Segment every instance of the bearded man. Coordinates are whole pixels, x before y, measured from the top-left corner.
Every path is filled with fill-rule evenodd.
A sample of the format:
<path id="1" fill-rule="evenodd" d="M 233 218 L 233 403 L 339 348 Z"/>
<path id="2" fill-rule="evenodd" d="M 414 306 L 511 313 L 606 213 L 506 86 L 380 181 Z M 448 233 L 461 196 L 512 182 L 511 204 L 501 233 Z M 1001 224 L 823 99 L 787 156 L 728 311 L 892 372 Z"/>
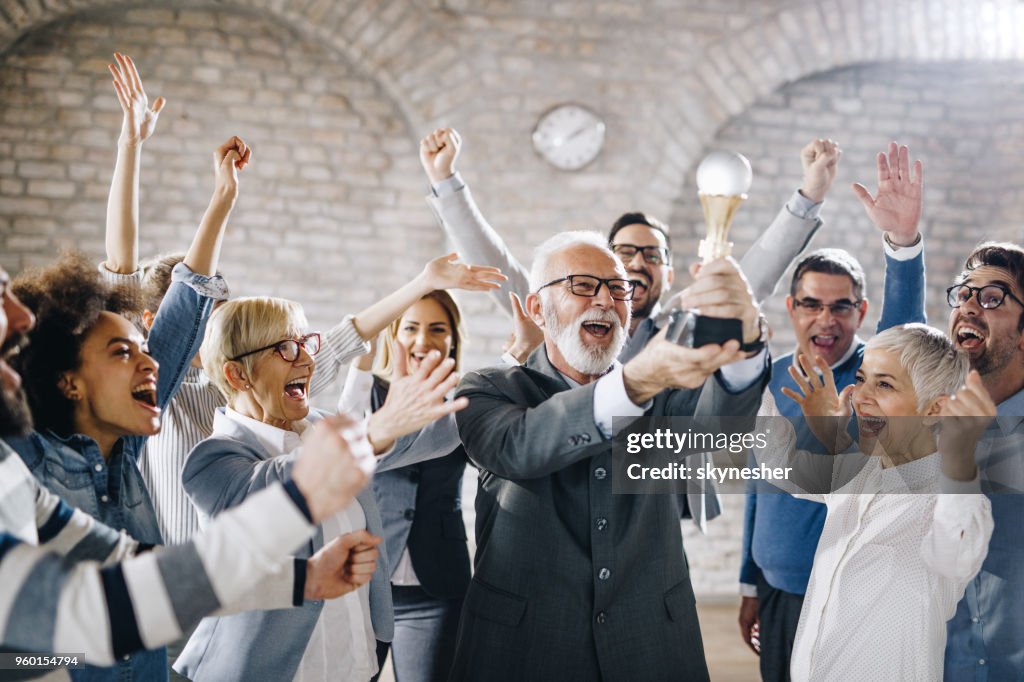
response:
<path id="1" fill-rule="evenodd" d="M 759 339 L 758 314 L 748 284 L 731 258 L 704 265 L 684 295 L 707 315 L 742 319 L 747 352 L 736 341 L 693 349 L 674 345 L 661 332 L 625 366 L 616 361 L 630 325 L 630 303 L 636 284 L 598 233 L 568 232 L 553 236 L 538 249 L 531 272 L 527 310 L 545 338 L 523 366 L 491 368 L 465 376 L 457 394 L 469 398 L 469 406 L 456 417 L 466 452 L 482 473 L 476 498 L 477 538 L 475 573 L 464 603 L 452 680 L 708 680 L 708 675 L 689 574 L 684 557 L 676 503 L 670 495 L 612 495 L 612 417 L 719 415 L 751 416 L 758 408 L 767 377 L 768 355 Z"/>

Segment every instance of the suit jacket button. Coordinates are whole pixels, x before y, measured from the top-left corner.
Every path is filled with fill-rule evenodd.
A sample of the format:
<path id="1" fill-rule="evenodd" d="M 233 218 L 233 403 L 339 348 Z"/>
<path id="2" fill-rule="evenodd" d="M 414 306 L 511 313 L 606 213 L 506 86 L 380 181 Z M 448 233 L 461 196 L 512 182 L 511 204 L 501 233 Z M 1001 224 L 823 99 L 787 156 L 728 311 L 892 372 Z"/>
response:
<path id="1" fill-rule="evenodd" d="M 406 520 L 412 520 L 415 516 L 415 510 L 411 508 L 405 510 L 403 515 Z"/>
<path id="2" fill-rule="evenodd" d="M 594 475 L 597 480 L 604 480 L 607 475 L 606 469 L 602 467 L 599 467 L 594 470 Z"/>
<path id="3" fill-rule="evenodd" d="M 598 574 L 598 578 L 603 581 L 609 580 L 611 574 L 610 570 L 606 568 L 601 568 Z"/>
<path id="4" fill-rule="evenodd" d="M 608 520 L 602 517 L 596 520 L 596 527 L 598 531 L 603 531 L 607 528 L 608 524 Z"/>
<path id="5" fill-rule="evenodd" d="M 599 612 L 596 617 L 596 622 L 602 625 L 607 622 L 607 618 L 605 612 Z"/>

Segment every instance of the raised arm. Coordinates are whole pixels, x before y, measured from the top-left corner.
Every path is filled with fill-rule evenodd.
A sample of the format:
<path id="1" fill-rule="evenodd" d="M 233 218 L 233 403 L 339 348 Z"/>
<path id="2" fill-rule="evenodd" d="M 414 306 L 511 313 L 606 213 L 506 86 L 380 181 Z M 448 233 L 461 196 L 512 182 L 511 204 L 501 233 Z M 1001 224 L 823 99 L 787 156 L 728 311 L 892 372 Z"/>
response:
<path id="1" fill-rule="evenodd" d="M 891 327 L 912 322 L 926 322 L 925 301 L 925 272 L 922 237 L 919 228 L 923 202 L 923 163 L 919 158 L 911 166 L 908 146 L 890 142 L 887 154 L 881 151 L 877 156 L 878 188 L 876 196 L 872 197 L 865 186 L 857 182 L 852 186 L 874 226 L 883 233 L 886 265 L 882 309 L 876 331 L 880 332 Z"/>
<path id="2" fill-rule="evenodd" d="M 772 295 L 790 264 L 806 247 L 810 240 L 823 223 L 818 216 L 822 204 L 834 180 L 842 153 L 836 142 L 830 139 L 819 139 L 810 141 L 801 151 L 800 157 L 804 173 L 801 186 L 782 208 L 772 223 L 744 255 L 740 263 L 741 268 L 748 278 L 756 300 L 762 301 Z"/>
<path id="3" fill-rule="evenodd" d="M 164 97 L 158 97 L 150 106 L 136 67 L 130 57 L 115 52 L 116 64 L 107 65 L 113 78 L 113 85 L 123 112 L 123 123 L 117 146 L 117 157 L 107 205 L 105 242 L 106 252 L 105 266 L 109 271 L 120 274 L 129 274 L 138 269 L 139 257 L 138 243 L 140 158 L 143 142 L 151 136 L 155 129 L 159 115 L 165 104 Z"/>
<path id="4" fill-rule="evenodd" d="M 461 137 L 454 129 L 440 128 L 422 139 L 420 145 L 420 161 L 432 185 L 428 202 L 449 238 L 459 252 L 470 262 L 485 263 L 499 267 L 508 277 L 508 281 L 499 289 L 492 292 L 495 301 L 511 315 L 512 309 L 508 293 L 514 293 L 524 300 L 529 293 L 529 271 L 511 253 L 501 236 L 490 226 L 477 207 L 468 188 L 456 171 L 455 165 L 462 143 Z"/>
<path id="5" fill-rule="evenodd" d="M 194 272 L 201 275 L 212 276 L 216 274 L 223 237 L 229 216 L 237 199 L 239 188 L 238 173 L 248 165 L 252 158 L 252 150 L 240 137 L 232 136 L 213 153 L 213 164 L 215 176 L 215 186 L 210 201 L 183 262 Z"/>

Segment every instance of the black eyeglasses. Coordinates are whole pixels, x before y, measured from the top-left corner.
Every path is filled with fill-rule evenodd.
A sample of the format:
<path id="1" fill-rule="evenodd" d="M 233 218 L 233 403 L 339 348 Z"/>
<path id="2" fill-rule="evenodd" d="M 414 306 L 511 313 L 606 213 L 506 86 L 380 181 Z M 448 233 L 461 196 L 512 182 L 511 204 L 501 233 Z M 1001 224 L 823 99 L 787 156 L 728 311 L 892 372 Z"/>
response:
<path id="1" fill-rule="evenodd" d="M 583 297 L 596 297 L 602 285 L 607 287 L 610 295 L 614 300 L 625 301 L 630 301 L 633 297 L 636 284 L 631 280 L 615 278 L 605 279 L 590 275 L 571 275 L 550 281 L 540 287 L 538 291 L 553 285 L 568 281 L 570 291 L 575 295 Z"/>
<path id="2" fill-rule="evenodd" d="M 959 308 L 976 294 L 978 303 L 983 309 L 990 310 L 999 307 L 1004 301 L 1007 296 L 1024 308 L 1024 304 L 1003 285 L 997 284 L 990 284 L 980 287 L 973 287 L 966 284 L 953 285 L 947 289 L 947 303 L 952 308 Z"/>
<path id="3" fill-rule="evenodd" d="M 633 259 L 638 252 L 642 253 L 642 257 L 645 262 L 652 265 L 662 265 L 669 262 L 670 255 L 667 249 L 659 246 L 640 246 L 632 244 L 621 243 L 619 244 L 610 244 L 611 250 L 624 262 L 628 262 Z"/>
<path id="4" fill-rule="evenodd" d="M 300 355 L 300 348 L 305 349 L 310 356 L 315 356 L 320 349 L 321 341 L 319 333 L 311 333 L 296 339 L 286 339 L 236 356 L 230 359 L 236 361 L 244 357 L 267 350 L 273 349 L 285 362 L 294 363 Z"/>
<path id="5" fill-rule="evenodd" d="M 841 300 L 827 305 L 815 299 L 809 298 L 802 299 L 793 299 L 793 305 L 805 311 L 807 315 L 815 316 L 819 315 L 824 308 L 829 308 L 831 316 L 842 318 L 849 317 L 859 308 L 863 301 L 859 300 L 857 301 Z"/>

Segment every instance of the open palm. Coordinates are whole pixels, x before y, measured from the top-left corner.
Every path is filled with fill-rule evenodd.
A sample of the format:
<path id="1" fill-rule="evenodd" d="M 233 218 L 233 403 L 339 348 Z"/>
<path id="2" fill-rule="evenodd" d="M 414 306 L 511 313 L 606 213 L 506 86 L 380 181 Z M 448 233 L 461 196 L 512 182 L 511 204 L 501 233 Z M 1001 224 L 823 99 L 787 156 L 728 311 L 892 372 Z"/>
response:
<path id="1" fill-rule="evenodd" d="M 892 240 L 899 245 L 908 245 L 916 239 L 922 208 L 923 164 L 920 159 L 915 161 L 911 172 L 908 147 L 891 142 L 888 153 L 880 152 L 877 156 L 878 178 L 878 193 L 874 198 L 863 184 L 858 183 L 853 186 L 855 192 L 873 223 L 881 230 L 890 234 Z"/>
<path id="2" fill-rule="evenodd" d="M 130 57 L 115 52 L 116 65 L 107 65 L 113 77 L 113 83 L 124 114 L 121 136 L 123 142 L 130 144 L 138 144 L 149 138 L 155 130 L 159 115 L 165 104 L 164 97 L 158 97 L 151 108 L 136 68 Z"/>

